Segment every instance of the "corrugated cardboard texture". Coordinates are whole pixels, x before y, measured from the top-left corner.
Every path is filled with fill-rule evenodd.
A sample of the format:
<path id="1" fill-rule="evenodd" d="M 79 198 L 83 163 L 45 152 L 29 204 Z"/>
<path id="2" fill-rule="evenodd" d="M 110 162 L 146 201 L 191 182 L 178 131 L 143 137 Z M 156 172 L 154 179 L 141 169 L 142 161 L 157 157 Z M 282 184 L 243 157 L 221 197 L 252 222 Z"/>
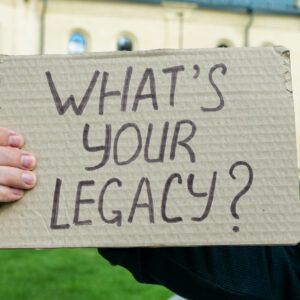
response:
<path id="1" fill-rule="evenodd" d="M 294 244 L 300 241 L 300 203 L 298 199 L 298 188 L 295 131 L 289 56 L 289 52 L 282 47 L 264 48 L 192 50 L 164 50 L 144 52 L 87 54 L 82 56 L 1 56 L 0 71 L 0 110 L 1 126 L 10 128 L 23 134 L 27 142 L 25 148 L 35 153 L 38 160 L 38 186 L 17 203 L 0 206 L 0 247 L 88 247 L 93 246 L 110 247 L 192 245 L 263 244 Z"/>

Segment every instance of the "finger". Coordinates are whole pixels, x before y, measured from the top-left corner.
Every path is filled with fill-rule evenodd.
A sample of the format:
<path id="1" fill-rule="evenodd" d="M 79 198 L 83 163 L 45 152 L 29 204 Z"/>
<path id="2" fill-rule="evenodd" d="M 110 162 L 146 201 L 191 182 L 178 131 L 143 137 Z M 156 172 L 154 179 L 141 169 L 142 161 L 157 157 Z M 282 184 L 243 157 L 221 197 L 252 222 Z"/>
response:
<path id="1" fill-rule="evenodd" d="M 36 160 L 34 156 L 29 152 L 21 150 L 17 148 L 0 146 L 0 166 L 7 166 L 31 170 L 36 166 Z"/>
<path id="2" fill-rule="evenodd" d="M 0 146 L 8 146 L 21 148 L 24 144 L 24 140 L 23 136 L 20 135 L 15 132 L 10 130 L 6 128 L 1 128 L 0 126 Z"/>
<path id="3" fill-rule="evenodd" d="M 36 184 L 37 179 L 34 173 L 30 171 L 24 170 L 17 168 L 4 166 L 0 166 L 0 185 L 2 185 L 20 189 L 29 189 L 33 188 Z"/>
<path id="4" fill-rule="evenodd" d="M 10 202 L 19 200 L 23 197 L 24 193 L 24 191 L 20 189 L 11 188 L 6 186 L 0 186 L 0 202 Z"/>

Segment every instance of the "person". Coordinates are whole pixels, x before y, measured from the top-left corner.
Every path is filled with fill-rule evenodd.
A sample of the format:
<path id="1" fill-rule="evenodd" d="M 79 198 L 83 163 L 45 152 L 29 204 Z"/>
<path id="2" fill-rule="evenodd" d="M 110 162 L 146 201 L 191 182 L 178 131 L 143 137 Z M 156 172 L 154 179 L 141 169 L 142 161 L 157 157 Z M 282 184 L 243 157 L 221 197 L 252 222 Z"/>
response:
<path id="1" fill-rule="evenodd" d="M 163 285 L 181 296 L 191 300 L 214 299 L 230 300 L 239 299 L 300 300 L 300 246 L 204 246 L 199 247 L 155 248 L 130 248 L 98 249 L 99 253 L 114 265 L 120 265 L 128 269 L 139 282 Z M 33 154 L 22 149 L 25 142 L 23 137 L 17 133 L 5 128 L 0 128 L 0 202 L 8 202 L 20 200 L 25 190 L 32 189 L 38 183 L 34 171 L 36 160 Z"/>

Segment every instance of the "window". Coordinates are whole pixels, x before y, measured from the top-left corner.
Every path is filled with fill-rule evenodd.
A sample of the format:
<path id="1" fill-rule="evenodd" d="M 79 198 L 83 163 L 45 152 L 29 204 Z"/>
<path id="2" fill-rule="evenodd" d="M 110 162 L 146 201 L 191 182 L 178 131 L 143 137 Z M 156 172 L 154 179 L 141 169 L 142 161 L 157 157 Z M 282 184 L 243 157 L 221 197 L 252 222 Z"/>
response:
<path id="1" fill-rule="evenodd" d="M 132 40 L 129 37 L 123 36 L 119 38 L 117 42 L 117 50 L 122 51 L 132 51 L 133 49 L 133 44 Z"/>
<path id="2" fill-rule="evenodd" d="M 229 47 L 227 44 L 223 43 L 220 44 L 216 47 L 221 48 L 225 48 Z"/>
<path id="3" fill-rule="evenodd" d="M 68 52 L 72 54 L 77 54 L 84 53 L 87 49 L 87 44 L 85 36 L 81 33 L 77 32 L 73 32 L 71 36 L 68 43 Z"/>
<path id="4" fill-rule="evenodd" d="M 223 39 L 219 40 L 216 44 L 216 47 L 221 48 L 223 48 L 234 47 L 233 42 L 232 44 L 231 40 L 227 39 Z"/>

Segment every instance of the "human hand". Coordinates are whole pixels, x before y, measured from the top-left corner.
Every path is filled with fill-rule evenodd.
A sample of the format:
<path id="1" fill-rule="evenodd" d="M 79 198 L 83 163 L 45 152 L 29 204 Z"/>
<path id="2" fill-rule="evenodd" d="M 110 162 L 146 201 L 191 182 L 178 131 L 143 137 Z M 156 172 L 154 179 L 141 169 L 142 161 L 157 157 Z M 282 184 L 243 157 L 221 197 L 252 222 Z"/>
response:
<path id="1" fill-rule="evenodd" d="M 33 154 L 27 151 L 21 150 L 25 142 L 23 137 L 15 132 L 5 128 L 0 128 L 0 202 L 10 202 L 18 200 L 22 198 L 25 190 L 31 189 L 35 186 L 37 181 L 36 176 L 32 171 L 36 165 L 36 160 Z"/>

